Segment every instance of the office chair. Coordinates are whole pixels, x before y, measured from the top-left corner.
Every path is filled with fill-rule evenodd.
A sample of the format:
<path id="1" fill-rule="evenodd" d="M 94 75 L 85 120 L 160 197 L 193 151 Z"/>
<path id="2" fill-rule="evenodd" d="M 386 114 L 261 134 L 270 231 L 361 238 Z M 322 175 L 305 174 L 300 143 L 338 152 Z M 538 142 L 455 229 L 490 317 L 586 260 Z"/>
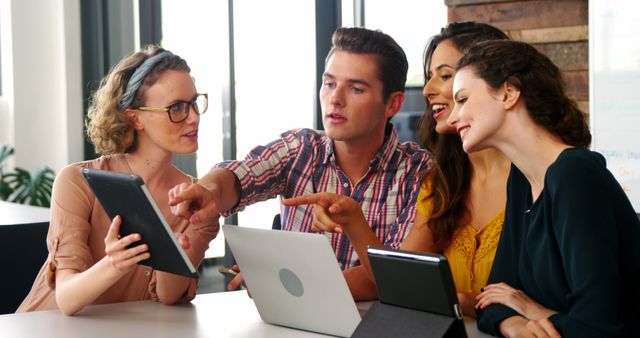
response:
<path id="1" fill-rule="evenodd" d="M 281 218 L 280 214 L 276 214 L 272 222 L 272 229 L 275 230 L 281 230 Z"/>
<path id="2" fill-rule="evenodd" d="M 4 272 L 4 276 L 0 280 L 0 314 L 14 313 L 30 290 L 37 274 L 42 266 L 48 254 L 46 239 L 49 222 L 0 225 L 0 266 Z"/>

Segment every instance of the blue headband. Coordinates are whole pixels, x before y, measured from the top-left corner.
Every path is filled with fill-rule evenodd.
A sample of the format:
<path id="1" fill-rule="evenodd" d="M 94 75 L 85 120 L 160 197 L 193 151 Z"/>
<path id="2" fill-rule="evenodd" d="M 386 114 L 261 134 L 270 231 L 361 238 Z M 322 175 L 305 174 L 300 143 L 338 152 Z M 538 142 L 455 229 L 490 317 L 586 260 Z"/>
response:
<path id="1" fill-rule="evenodd" d="M 168 51 L 164 51 L 147 59 L 135 70 L 128 83 L 126 89 L 121 98 L 119 106 L 120 109 L 123 110 L 128 107 L 132 102 L 137 92 L 143 81 L 148 74 L 160 61 L 174 55 Z"/>

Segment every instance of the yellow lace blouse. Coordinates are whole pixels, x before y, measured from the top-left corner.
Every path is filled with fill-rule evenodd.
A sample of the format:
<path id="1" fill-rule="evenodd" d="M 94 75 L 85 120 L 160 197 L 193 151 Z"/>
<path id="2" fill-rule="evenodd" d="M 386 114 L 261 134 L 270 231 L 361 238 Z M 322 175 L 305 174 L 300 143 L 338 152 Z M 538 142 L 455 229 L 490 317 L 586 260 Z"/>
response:
<path id="1" fill-rule="evenodd" d="M 444 254 L 448 260 L 454 281 L 458 292 L 470 292 L 479 293 L 481 288 L 485 286 L 488 279 L 496 251 L 505 215 L 504 209 L 478 230 L 474 229 L 472 225 L 466 225 L 458 229 L 454 235 L 450 245 L 444 250 Z M 429 194 L 428 188 L 423 185 L 419 193 L 417 205 L 417 210 L 423 216 L 428 219 L 432 209 L 431 201 L 423 199 Z"/>

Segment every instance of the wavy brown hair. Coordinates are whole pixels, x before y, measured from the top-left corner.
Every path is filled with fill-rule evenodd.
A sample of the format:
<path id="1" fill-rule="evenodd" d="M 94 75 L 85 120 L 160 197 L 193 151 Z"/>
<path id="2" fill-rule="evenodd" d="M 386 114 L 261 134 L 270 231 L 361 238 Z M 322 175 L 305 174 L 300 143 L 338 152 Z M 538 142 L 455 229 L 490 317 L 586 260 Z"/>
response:
<path id="1" fill-rule="evenodd" d="M 467 203 L 472 173 L 472 166 L 467 154 L 463 151 L 462 144 L 459 136 L 455 134 L 439 134 L 435 131 L 436 123 L 429 101 L 425 97 L 426 103 L 426 109 L 418 124 L 418 133 L 422 146 L 434 154 L 436 161 L 431 170 L 426 173 L 422 184 L 431 186 L 430 192 L 421 203 L 431 200 L 432 210 L 428 223 L 434 238 L 434 249 L 443 250 L 449 245 L 454 234 L 458 227 L 467 223 L 470 217 Z M 423 67 L 425 79 L 425 86 L 429 79 L 429 70 L 433 53 L 441 42 L 448 40 L 463 54 L 473 46 L 482 41 L 509 38 L 504 32 L 488 24 L 473 22 L 454 22 L 441 29 L 440 33 L 431 38 L 425 50 Z"/>
<path id="2" fill-rule="evenodd" d="M 530 116 L 534 122 L 561 139 L 565 143 L 572 146 L 584 148 L 588 147 L 591 141 L 591 136 L 584 113 L 578 107 L 575 101 L 566 95 L 565 84 L 559 69 L 549 58 L 527 43 L 512 41 L 488 41 L 479 44 L 469 50 L 467 54 L 459 60 L 458 68 L 471 67 L 475 75 L 482 79 L 494 90 L 498 90 L 503 84 L 508 83 L 520 89 L 521 96 Z"/>
<path id="3" fill-rule="evenodd" d="M 88 137 L 94 145 L 96 153 L 103 154 L 125 153 L 135 149 L 136 143 L 135 131 L 125 114 L 123 109 L 118 108 L 121 98 L 133 73 L 147 59 L 164 51 L 164 49 L 154 45 L 150 45 L 126 57 L 113 67 L 107 76 L 102 80 L 98 89 L 92 96 L 89 104 L 86 124 Z M 178 70 L 190 73 L 190 69 L 185 60 L 176 55 L 172 55 L 158 63 L 146 76 L 130 106 L 135 107 L 144 105 L 146 90 L 155 83 L 163 72 L 167 70 Z"/>

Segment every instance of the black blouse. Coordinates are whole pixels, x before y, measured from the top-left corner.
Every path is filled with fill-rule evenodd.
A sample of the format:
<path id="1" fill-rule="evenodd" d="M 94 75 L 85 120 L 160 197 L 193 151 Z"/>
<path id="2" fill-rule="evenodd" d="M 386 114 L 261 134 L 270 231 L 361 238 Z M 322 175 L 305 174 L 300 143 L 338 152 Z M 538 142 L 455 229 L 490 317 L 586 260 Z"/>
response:
<path id="1" fill-rule="evenodd" d="M 622 188 L 607 169 L 603 155 L 585 149 L 569 148 L 561 153 L 547 170 L 543 189 L 536 201 L 532 202 L 531 187 L 524 175 L 513 165 L 509 176 L 505 222 L 488 284 L 502 282 L 521 290 L 544 307 L 558 312 L 549 318 L 563 337 L 615 337 L 619 336 L 640 337 L 640 222 Z M 478 313 L 478 325 L 480 330 L 499 336 L 498 326 L 503 320 L 519 314 L 513 310 L 500 304 L 495 304 Z"/>

